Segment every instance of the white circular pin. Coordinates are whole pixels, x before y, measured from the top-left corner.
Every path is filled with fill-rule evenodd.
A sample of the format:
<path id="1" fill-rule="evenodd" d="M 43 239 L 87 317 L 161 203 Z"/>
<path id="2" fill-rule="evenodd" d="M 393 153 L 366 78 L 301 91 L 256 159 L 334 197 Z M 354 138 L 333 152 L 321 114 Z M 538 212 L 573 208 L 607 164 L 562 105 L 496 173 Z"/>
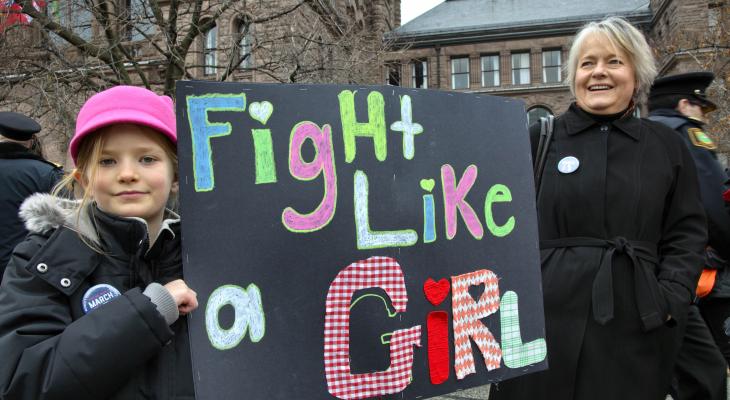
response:
<path id="1" fill-rule="evenodd" d="M 575 172 L 579 168 L 580 162 L 576 157 L 572 156 L 567 156 L 560 160 L 558 164 L 558 171 L 564 174 L 569 174 Z"/>

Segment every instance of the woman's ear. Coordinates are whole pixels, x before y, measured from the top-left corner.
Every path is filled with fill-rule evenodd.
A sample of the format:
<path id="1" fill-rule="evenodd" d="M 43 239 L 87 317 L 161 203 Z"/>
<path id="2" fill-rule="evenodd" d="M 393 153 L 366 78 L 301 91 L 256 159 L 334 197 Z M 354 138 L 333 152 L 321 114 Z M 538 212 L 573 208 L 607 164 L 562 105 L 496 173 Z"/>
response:
<path id="1" fill-rule="evenodd" d="M 172 183 L 170 192 L 174 194 L 177 194 L 179 191 L 179 183 L 177 180 Z"/>

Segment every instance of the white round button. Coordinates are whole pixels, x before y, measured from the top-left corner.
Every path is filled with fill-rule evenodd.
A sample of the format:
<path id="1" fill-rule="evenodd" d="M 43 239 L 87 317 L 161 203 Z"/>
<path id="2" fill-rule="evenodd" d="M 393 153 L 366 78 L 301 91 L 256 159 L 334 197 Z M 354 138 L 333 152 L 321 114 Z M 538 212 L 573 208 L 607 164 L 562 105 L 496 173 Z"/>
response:
<path id="1" fill-rule="evenodd" d="M 569 174 L 575 172 L 578 168 L 580 164 L 579 160 L 573 156 L 567 156 L 560 160 L 558 164 L 558 171 L 564 174 Z"/>

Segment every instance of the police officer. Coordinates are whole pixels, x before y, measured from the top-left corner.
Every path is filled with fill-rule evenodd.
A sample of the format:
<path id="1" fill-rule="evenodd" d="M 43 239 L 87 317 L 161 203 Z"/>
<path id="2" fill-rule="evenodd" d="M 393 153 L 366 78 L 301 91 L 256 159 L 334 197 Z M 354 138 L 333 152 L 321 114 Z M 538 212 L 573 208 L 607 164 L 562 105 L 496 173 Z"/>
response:
<path id="1" fill-rule="evenodd" d="M 716 105 L 706 97 L 705 91 L 715 77 L 711 72 L 695 72 L 664 77 L 655 81 L 650 92 L 648 105 L 651 119 L 662 123 L 674 129 L 683 139 L 689 148 L 697 169 L 701 199 L 708 218 L 708 242 L 704 270 L 699 283 L 697 293 L 699 300 L 690 308 L 687 327 L 675 369 L 675 383 L 673 396 L 675 400 L 698 399 L 726 399 L 726 365 L 730 360 L 730 337 L 723 325 L 730 315 L 730 265 L 724 260 L 730 260 L 730 215 L 725 206 L 723 195 L 727 190 L 728 177 L 715 152 L 717 146 L 714 140 L 705 132 L 706 114 L 716 109 Z"/>
<path id="2" fill-rule="evenodd" d="M 19 208 L 23 200 L 30 195 L 37 192 L 50 192 L 54 186 L 63 174 L 61 168 L 43 158 L 39 143 L 34 134 L 42 129 L 37 122 L 21 114 L 10 112 L 0 112 L 0 189 L 0 236 L 0 278 L 4 271 L 13 248 L 28 234 L 18 215 Z"/>

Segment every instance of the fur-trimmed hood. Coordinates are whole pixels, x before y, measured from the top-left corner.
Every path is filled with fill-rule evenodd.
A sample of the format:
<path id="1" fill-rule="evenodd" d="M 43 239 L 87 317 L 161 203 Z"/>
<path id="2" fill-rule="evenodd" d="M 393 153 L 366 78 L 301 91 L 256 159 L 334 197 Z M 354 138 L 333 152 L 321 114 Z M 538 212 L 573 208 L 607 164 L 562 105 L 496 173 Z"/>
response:
<path id="1" fill-rule="evenodd" d="M 90 239 L 93 243 L 98 244 L 100 240 L 88 207 L 80 208 L 81 200 L 71 200 L 44 193 L 37 193 L 28 197 L 21 205 L 19 215 L 24 222 L 26 228 L 29 232 L 42 234 L 60 227 L 64 226 Z M 166 211 L 167 217 L 161 224 L 160 230 L 170 230 L 174 236 L 175 234 L 170 225 L 180 221 L 179 215 L 168 209 Z M 139 221 L 147 228 L 147 223 L 143 218 L 129 217 L 129 219 Z"/>
<path id="2" fill-rule="evenodd" d="M 65 226 L 95 241 L 99 241 L 89 217 L 86 212 L 80 211 L 80 200 L 71 200 L 43 193 L 37 193 L 28 197 L 22 204 L 20 208 L 19 215 L 24 222 L 26 228 L 29 232 L 36 233 L 44 233 L 62 226 Z"/>

